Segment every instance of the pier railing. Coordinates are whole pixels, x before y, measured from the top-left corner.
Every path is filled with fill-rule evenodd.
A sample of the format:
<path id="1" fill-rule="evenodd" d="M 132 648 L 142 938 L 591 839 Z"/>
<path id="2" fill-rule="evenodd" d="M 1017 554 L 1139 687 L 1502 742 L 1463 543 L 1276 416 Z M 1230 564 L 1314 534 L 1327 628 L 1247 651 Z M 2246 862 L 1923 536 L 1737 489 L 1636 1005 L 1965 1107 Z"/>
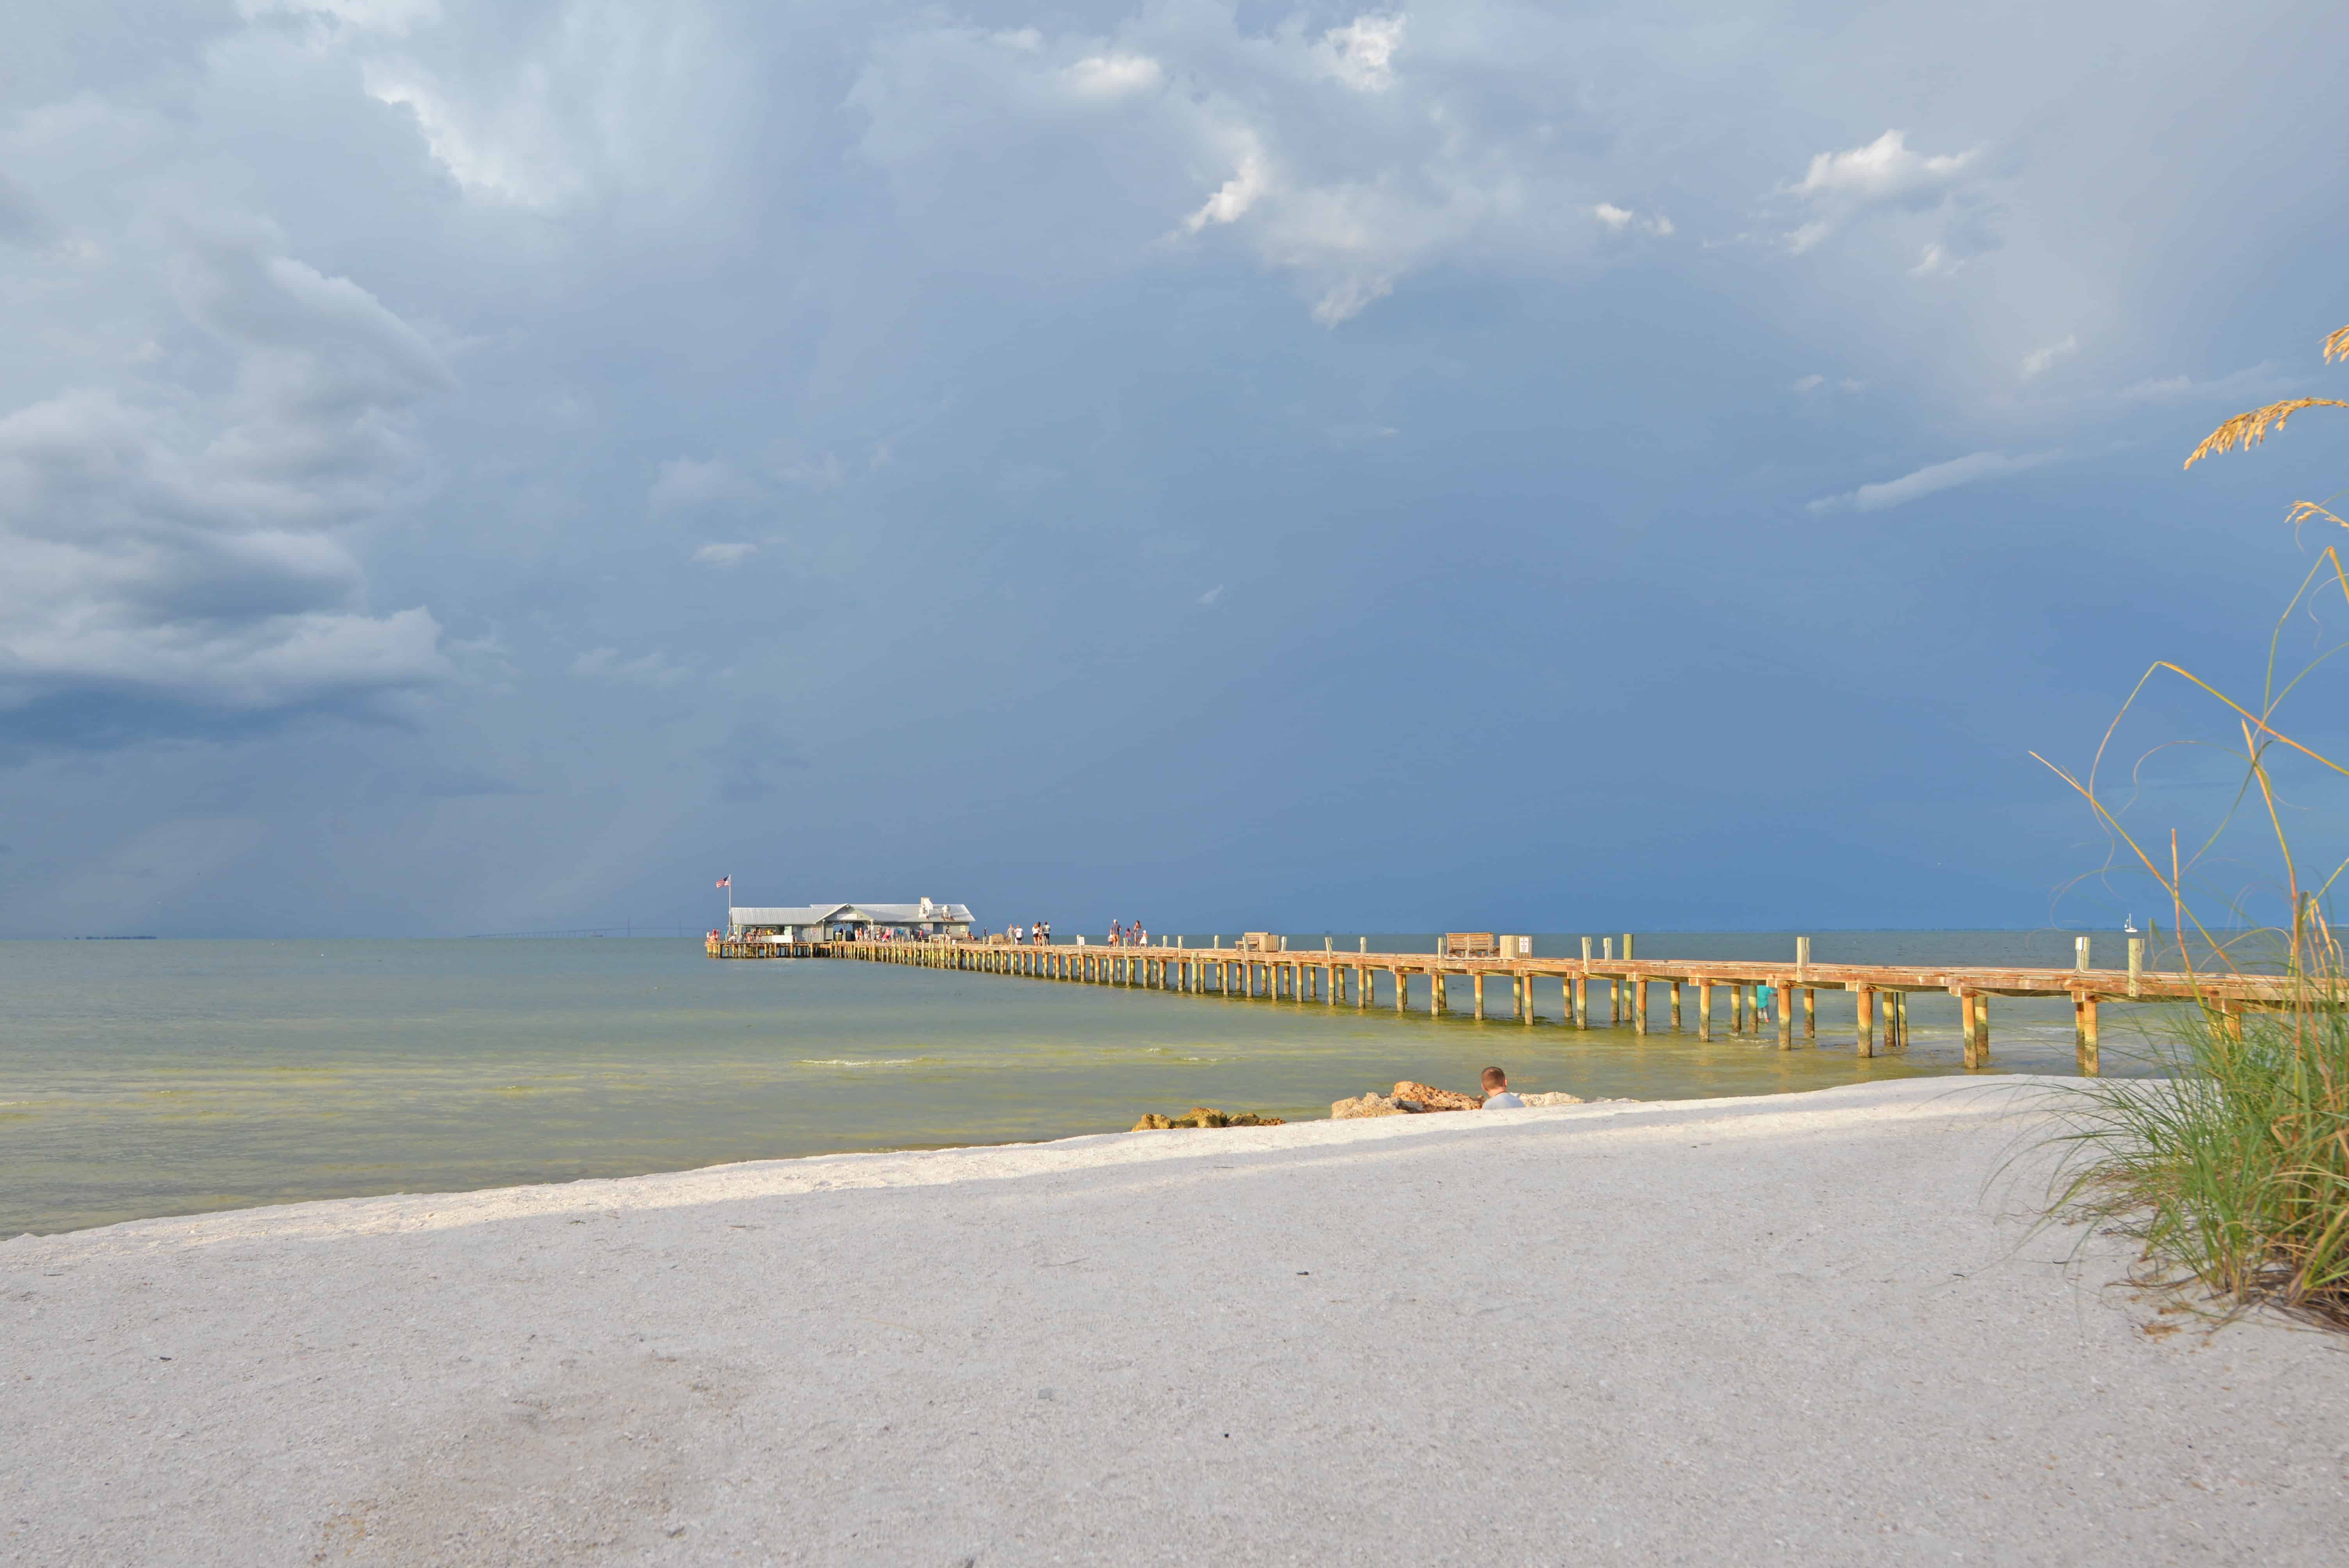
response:
<path id="1" fill-rule="evenodd" d="M 1255 951 L 1223 948 L 873 941 L 771 943 L 711 937 L 711 957 L 820 957 L 901 964 L 1040 979 L 1322 1006 L 1413 1010 L 1414 990 L 1430 1016 L 1453 1012 L 1453 985 L 1463 982 L 1475 1017 L 1508 1016 L 1529 1026 L 1544 1021 L 1536 1007 L 1536 984 L 1557 984 L 1564 1026 L 1591 1029 L 1595 1008 L 1603 1008 L 1607 1025 L 1650 1034 L 1663 1009 L 1674 1032 L 1684 1027 L 1683 987 L 1690 988 L 1697 1039 L 1713 1038 L 1716 1000 L 1726 993 L 1726 1026 L 1731 1034 L 1759 1034 L 1758 987 L 1774 991 L 1777 1047 L 1791 1050 L 1800 1039 L 1816 1043 L 1816 992 L 1843 991 L 1856 997 L 1854 1048 L 1861 1057 L 1906 1047 L 1909 995 L 1948 995 L 1960 1002 L 1966 1067 L 1985 1068 L 1990 1060 L 1990 1002 L 1992 997 L 2069 998 L 2073 1005 L 2077 1069 L 2091 1076 L 2099 1071 L 2099 1008 L 2106 1001 L 2198 1003 L 2238 1033 L 2244 1011 L 2293 1006 L 2305 999 L 2289 977 L 2145 970 L 2134 941 L 2129 969 L 1832 964 L 1746 960 L 1644 960 L 1631 956 L 1481 958 L 1433 954 Z M 1667 1009 L 1656 1007 L 1658 986 L 1666 991 Z"/>

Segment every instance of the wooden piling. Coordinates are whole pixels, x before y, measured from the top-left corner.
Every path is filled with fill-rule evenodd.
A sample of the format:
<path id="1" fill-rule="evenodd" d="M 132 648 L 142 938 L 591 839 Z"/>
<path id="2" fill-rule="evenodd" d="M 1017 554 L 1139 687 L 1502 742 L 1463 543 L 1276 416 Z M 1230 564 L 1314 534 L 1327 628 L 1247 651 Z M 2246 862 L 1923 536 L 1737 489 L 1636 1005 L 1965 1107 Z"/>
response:
<path id="1" fill-rule="evenodd" d="M 1909 1049 L 1909 998 L 1920 991 L 1941 991 L 1960 1002 L 1968 1068 L 1990 1067 L 1990 996 L 2069 996 L 2075 1006 L 2075 1060 L 2084 1077 L 2100 1072 L 2098 1015 L 2104 998 L 2192 1003 L 2209 1008 L 2215 1028 L 2231 1035 L 2242 1029 L 2245 1010 L 2292 1006 L 2290 977 L 2150 971 L 2144 961 L 2150 936 L 2134 941 L 2127 976 L 2079 966 L 2093 956 L 2085 942 L 2075 942 L 2074 966 L 2069 969 L 1930 965 L 1811 965 L 1806 938 L 1797 942 L 1795 967 L 1771 963 L 1664 962 L 1652 973 L 1630 960 L 1617 965 L 1609 938 L 1604 963 L 1523 957 L 1489 965 L 1479 958 L 1446 972 L 1444 955 L 1362 953 L 1338 965 L 1333 940 L 1316 954 L 1288 954 L 1276 944 L 1241 950 L 1190 950 L 1175 940 L 1143 948 L 1118 944 L 976 944 L 861 940 L 792 943 L 745 940 L 720 934 L 704 943 L 710 958 L 823 957 L 1134 988 L 1341 1004 L 1351 967 L 1357 1008 L 1376 1005 L 1374 956 L 1389 968 L 1398 1011 L 1410 1011 L 1412 976 L 1428 976 L 1430 1014 L 1448 1012 L 1451 980 L 1469 976 L 1480 1020 L 1498 1016 L 1488 986 L 1495 975 L 1507 979 L 1515 1016 L 1525 1025 L 1541 1022 L 1536 997 L 1540 977 L 1559 979 L 1563 1022 L 1588 1028 L 1593 981 L 1609 985 L 1610 1021 L 1644 1036 L 1660 1028 L 1653 986 L 1668 984 L 1674 1027 L 1685 1025 L 1681 984 L 1699 985 L 1699 1038 L 1711 1043 L 1714 986 L 1730 985 L 1733 1031 L 1759 1033 L 1758 989 L 1766 985 L 1778 995 L 1777 1045 L 1790 1048 L 1794 991 L 1802 991 L 1804 1037 L 1817 1039 L 1816 987 L 1822 984 L 1855 993 L 1856 1022 L 1865 1022 L 1864 1056 Z"/>

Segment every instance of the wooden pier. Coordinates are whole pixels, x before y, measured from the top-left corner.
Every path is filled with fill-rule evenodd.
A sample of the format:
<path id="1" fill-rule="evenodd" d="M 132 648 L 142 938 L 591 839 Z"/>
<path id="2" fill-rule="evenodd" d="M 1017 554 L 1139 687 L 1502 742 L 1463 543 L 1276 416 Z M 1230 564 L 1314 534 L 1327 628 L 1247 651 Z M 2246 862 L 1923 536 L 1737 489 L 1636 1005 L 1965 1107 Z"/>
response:
<path id="1" fill-rule="evenodd" d="M 1355 1008 L 1391 1007 L 1443 1016 L 1465 1001 L 1478 1020 L 1504 1016 L 1530 1027 L 1537 1023 L 1536 983 L 1557 985 L 1562 1026 L 1591 1029 L 1594 1010 L 1603 1010 L 1604 1024 L 1648 1034 L 1656 1028 L 1656 987 L 1665 987 L 1670 1030 L 1679 1032 L 1692 1011 L 1698 1040 L 1714 1038 L 1717 1003 L 1726 998 L 1724 1026 L 1731 1035 L 1759 1035 L 1756 987 L 1774 989 L 1777 1049 L 1795 1047 L 1798 995 L 1801 1044 L 1817 1042 L 1816 995 L 1819 990 L 1851 992 L 1856 1003 L 1855 1052 L 1862 1058 L 1906 1047 L 1910 995 L 1948 995 L 1960 1005 L 1965 1066 L 1980 1069 L 1990 1063 L 1992 997 L 2070 998 L 2079 1072 L 2099 1072 L 2098 1013 L 2103 1002 L 2198 1003 L 2239 1032 L 2243 1012 L 2290 1006 L 2294 994 L 2285 977 L 2145 971 L 2142 939 L 2132 939 L 2127 970 L 2091 969 L 2083 962 L 2072 969 L 1991 966 L 1950 967 L 1812 963 L 1805 937 L 1792 963 L 1752 960 L 1636 960 L 1629 934 L 1619 952 L 1574 958 L 1492 957 L 1336 951 L 1251 951 L 1223 947 L 1016 944 L 995 942 L 771 942 L 709 938 L 711 957 L 815 957 L 901 964 L 1048 980 Z"/>

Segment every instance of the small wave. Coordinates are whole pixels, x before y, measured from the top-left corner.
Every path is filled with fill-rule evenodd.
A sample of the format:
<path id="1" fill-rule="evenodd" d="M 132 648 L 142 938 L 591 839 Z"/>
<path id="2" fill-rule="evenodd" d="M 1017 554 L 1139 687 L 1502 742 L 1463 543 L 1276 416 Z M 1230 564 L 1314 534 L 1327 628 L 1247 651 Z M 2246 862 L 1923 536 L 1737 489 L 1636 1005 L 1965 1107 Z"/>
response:
<path id="1" fill-rule="evenodd" d="M 924 1058 L 909 1058 L 864 1059 L 839 1058 L 801 1059 L 796 1065 L 854 1068 L 887 1067 L 915 1065 Z"/>

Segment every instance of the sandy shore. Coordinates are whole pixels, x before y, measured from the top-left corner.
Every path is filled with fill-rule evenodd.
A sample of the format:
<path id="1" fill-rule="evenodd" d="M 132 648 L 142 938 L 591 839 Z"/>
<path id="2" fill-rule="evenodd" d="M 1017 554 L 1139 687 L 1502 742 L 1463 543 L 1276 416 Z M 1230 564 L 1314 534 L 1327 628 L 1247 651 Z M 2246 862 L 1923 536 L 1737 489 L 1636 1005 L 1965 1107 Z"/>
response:
<path id="1" fill-rule="evenodd" d="M 2127 1250 L 2017 1219 L 2041 1190 L 2031 1158 L 1992 1180 L 2033 1129 L 2013 1080 L 1911 1080 L 1774 1099 L 1595 1107 L 1088 1138 L 1045 1145 L 767 1162 L 629 1181 L 312 1204 L 153 1222 L 1 1244 L 0 1558 L 13 1563 L 1066 1563 L 2058 1562 L 2336 1563 L 2349 1522 L 2349 1347 L 2274 1320 L 2175 1331 L 2120 1280 Z"/>

